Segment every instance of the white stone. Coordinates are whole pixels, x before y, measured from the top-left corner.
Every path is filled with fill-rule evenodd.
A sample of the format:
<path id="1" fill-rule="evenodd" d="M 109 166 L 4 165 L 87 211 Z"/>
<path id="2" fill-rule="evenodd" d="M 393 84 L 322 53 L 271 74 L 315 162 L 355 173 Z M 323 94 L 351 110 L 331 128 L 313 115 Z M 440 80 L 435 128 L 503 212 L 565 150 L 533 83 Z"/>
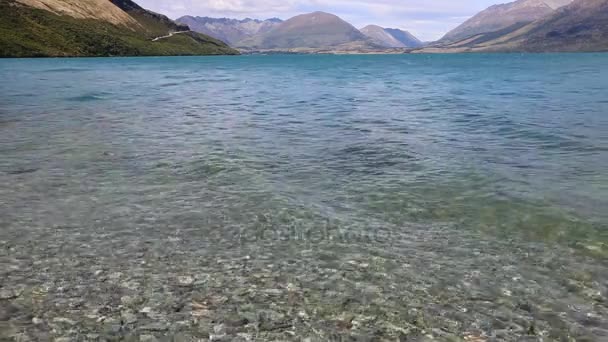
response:
<path id="1" fill-rule="evenodd" d="M 195 280 L 193 277 L 189 276 L 178 276 L 178 278 L 177 279 L 180 286 L 189 286 L 193 284 Z"/>
<path id="2" fill-rule="evenodd" d="M 147 314 L 152 312 L 152 308 L 148 307 L 145 307 L 141 309 L 140 312 L 141 313 Z"/>

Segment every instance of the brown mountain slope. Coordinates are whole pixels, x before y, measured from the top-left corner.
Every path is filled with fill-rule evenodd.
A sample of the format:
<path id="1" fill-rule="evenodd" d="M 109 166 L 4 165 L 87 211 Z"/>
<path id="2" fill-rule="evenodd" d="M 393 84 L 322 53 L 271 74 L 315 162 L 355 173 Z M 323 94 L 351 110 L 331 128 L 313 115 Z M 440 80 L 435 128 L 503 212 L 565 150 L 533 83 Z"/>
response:
<path id="1" fill-rule="evenodd" d="M 573 0 L 520 0 L 505 4 L 494 5 L 479 13 L 445 35 L 439 42 L 446 43 L 458 41 L 476 35 L 501 30 L 513 26 L 532 22 L 542 18 L 550 14 L 560 7 L 568 4 Z"/>
<path id="2" fill-rule="evenodd" d="M 16 1 L 30 7 L 46 10 L 59 15 L 67 15 L 75 18 L 84 19 L 95 19 L 105 21 L 117 25 L 122 25 L 133 28 L 139 26 L 136 20 L 120 9 L 115 6 L 108 0 L 18 0 Z"/>
<path id="3" fill-rule="evenodd" d="M 522 49 L 526 51 L 608 51 L 608 0 L 576 0 L 573 4 L 559 10 L 554 14 L 531 25 L 528 32 L 523 36 L 524 40 L 521 44 Z"/>
<path id="4" fill-rule="evenodd" d="M 476 35 L 454 43 L 422 49 L 416 52 L 567 52 L 590 51 L 608 51 L 608 0 L 576 0 L 571 4 L 560 8 L 550 15 L 529 24 L 519 24 L 498 31 Z"/>

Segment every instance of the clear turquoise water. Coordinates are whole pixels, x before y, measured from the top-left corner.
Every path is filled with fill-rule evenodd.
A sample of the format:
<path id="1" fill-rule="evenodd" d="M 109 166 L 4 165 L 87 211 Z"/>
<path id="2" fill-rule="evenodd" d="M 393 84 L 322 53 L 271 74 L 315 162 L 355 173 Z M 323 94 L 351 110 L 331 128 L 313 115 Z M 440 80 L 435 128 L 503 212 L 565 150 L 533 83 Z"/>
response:
<path id="1" fill-rule="evenodd" d="M 464 299 L 472 291 L 494 297 L 505 287 L 541 307 L 563 312 L 560 329 L 514 304 L 511 313 L 536 321 L 556 337 L 567 330 L 595 338 L 607 335 L 608 170 L 608 54 L 507 55 L 277 56 L 6 60 L 0 60 L 0 220 L 4 244 L 23 247 L 23 255 L 56 255 L 49 267 L 92 249 L 101 262 L 128 270 L 132 267 L 120 260 L 136 258 L 134 244 L 151 242 L 162 256 L 178 247 L 188 255 L 212 255 L 238 261 L 244 254 L 260 260 L 259 268 L 289 260 L 293 261 L 281 273 L 290 279 L 300 273 L 320 273 L 309 266 L 338 270 L 354 259 L 365 263 L 382 258 L 382 272 L 392 274 L 408 292 L 414 286 L 460 283 L 472 273 L 483 280 L 437 291 L 469 304 L 483 317 L 494 315 L 480 304 Z M 429 309 L 438 297 L 427 292 L 419 298 L 419 307 Z M 46 241 L 69 245 L 59 251 L 30 241 Z M 599 317 L 591 323 L 577 317 L 586 309 Z M 239 284 L 219 269 L 209 266 L 213 273 L 228 277 L 224 286 Z M 313 294 L 327 295 L 313 289 L 323 282 L 318 279 L 307 283 Z M 406 271 L 393 264 L 400 260 L 411 265 Z M 360 293 L 343 290 L 341 296 L 361 297 Z M 489 268 L 503 269 L 504 281 Z M 184 269 L 196 274 L 195 267 L 185 261 Z M 147 271 L 163 274 L 163 264 Z M 472 313 L 463 328 L 479 319 Z M 312 247 L 316 254 L 299 255 Z M 567 309 L 574 303 L 585 309 Z M 373 277 L 366 281 L 378 285 Z"/>

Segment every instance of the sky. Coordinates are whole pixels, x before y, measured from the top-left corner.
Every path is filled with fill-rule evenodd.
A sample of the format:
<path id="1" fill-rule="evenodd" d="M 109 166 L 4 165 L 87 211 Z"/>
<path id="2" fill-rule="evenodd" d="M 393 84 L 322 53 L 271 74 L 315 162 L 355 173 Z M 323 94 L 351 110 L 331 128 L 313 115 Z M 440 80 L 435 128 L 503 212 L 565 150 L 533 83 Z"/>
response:
<path id="1" fill-rule="evenodd" d="M 509 2 L 509 0 L 332 0 L 170 0 L 134 0 L 139 4 L 146 8 L 169 16 L 174 19 L 185 15 L 234 18 L 239 19 L 249 18 L 264 19 L 275 17 L 286 19 L 296 15 L 316 11 L 323 11 L 335 14 L 359 28 L 369 24 L 375 24 L 385 27 L 405 29 L 409 31 L 423 41 L 431 41 L 439 39 L 447 32 L 478 12 L 496 3 Z"/>

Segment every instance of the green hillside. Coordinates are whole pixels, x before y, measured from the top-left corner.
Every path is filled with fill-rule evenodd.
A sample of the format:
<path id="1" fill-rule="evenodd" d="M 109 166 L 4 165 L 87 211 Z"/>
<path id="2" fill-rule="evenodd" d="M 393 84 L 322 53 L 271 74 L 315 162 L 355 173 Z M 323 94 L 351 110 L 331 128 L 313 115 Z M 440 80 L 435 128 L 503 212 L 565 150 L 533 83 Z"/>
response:
<path id="1" fill-rule="evenodd" d="M 192 32 L 182 33 L 152 42 L 153 35 L 168 34 L 170 30 L 162 30 L 166 23 L 156 20 L 151 16 L 134 16 L 140 23 L 142 28 L 130 28 L 114 25 L 104 21 L 91 19 L 78 19 L 68 16 L 60 16 L 47 11 L 18 5 L 12 0 L 0 0 L 0 57 L 46 57 L 125 56 L 176 55 L 204 55 L 235 54 L 239 53 L 220 41 L 204 35 Z"/>

